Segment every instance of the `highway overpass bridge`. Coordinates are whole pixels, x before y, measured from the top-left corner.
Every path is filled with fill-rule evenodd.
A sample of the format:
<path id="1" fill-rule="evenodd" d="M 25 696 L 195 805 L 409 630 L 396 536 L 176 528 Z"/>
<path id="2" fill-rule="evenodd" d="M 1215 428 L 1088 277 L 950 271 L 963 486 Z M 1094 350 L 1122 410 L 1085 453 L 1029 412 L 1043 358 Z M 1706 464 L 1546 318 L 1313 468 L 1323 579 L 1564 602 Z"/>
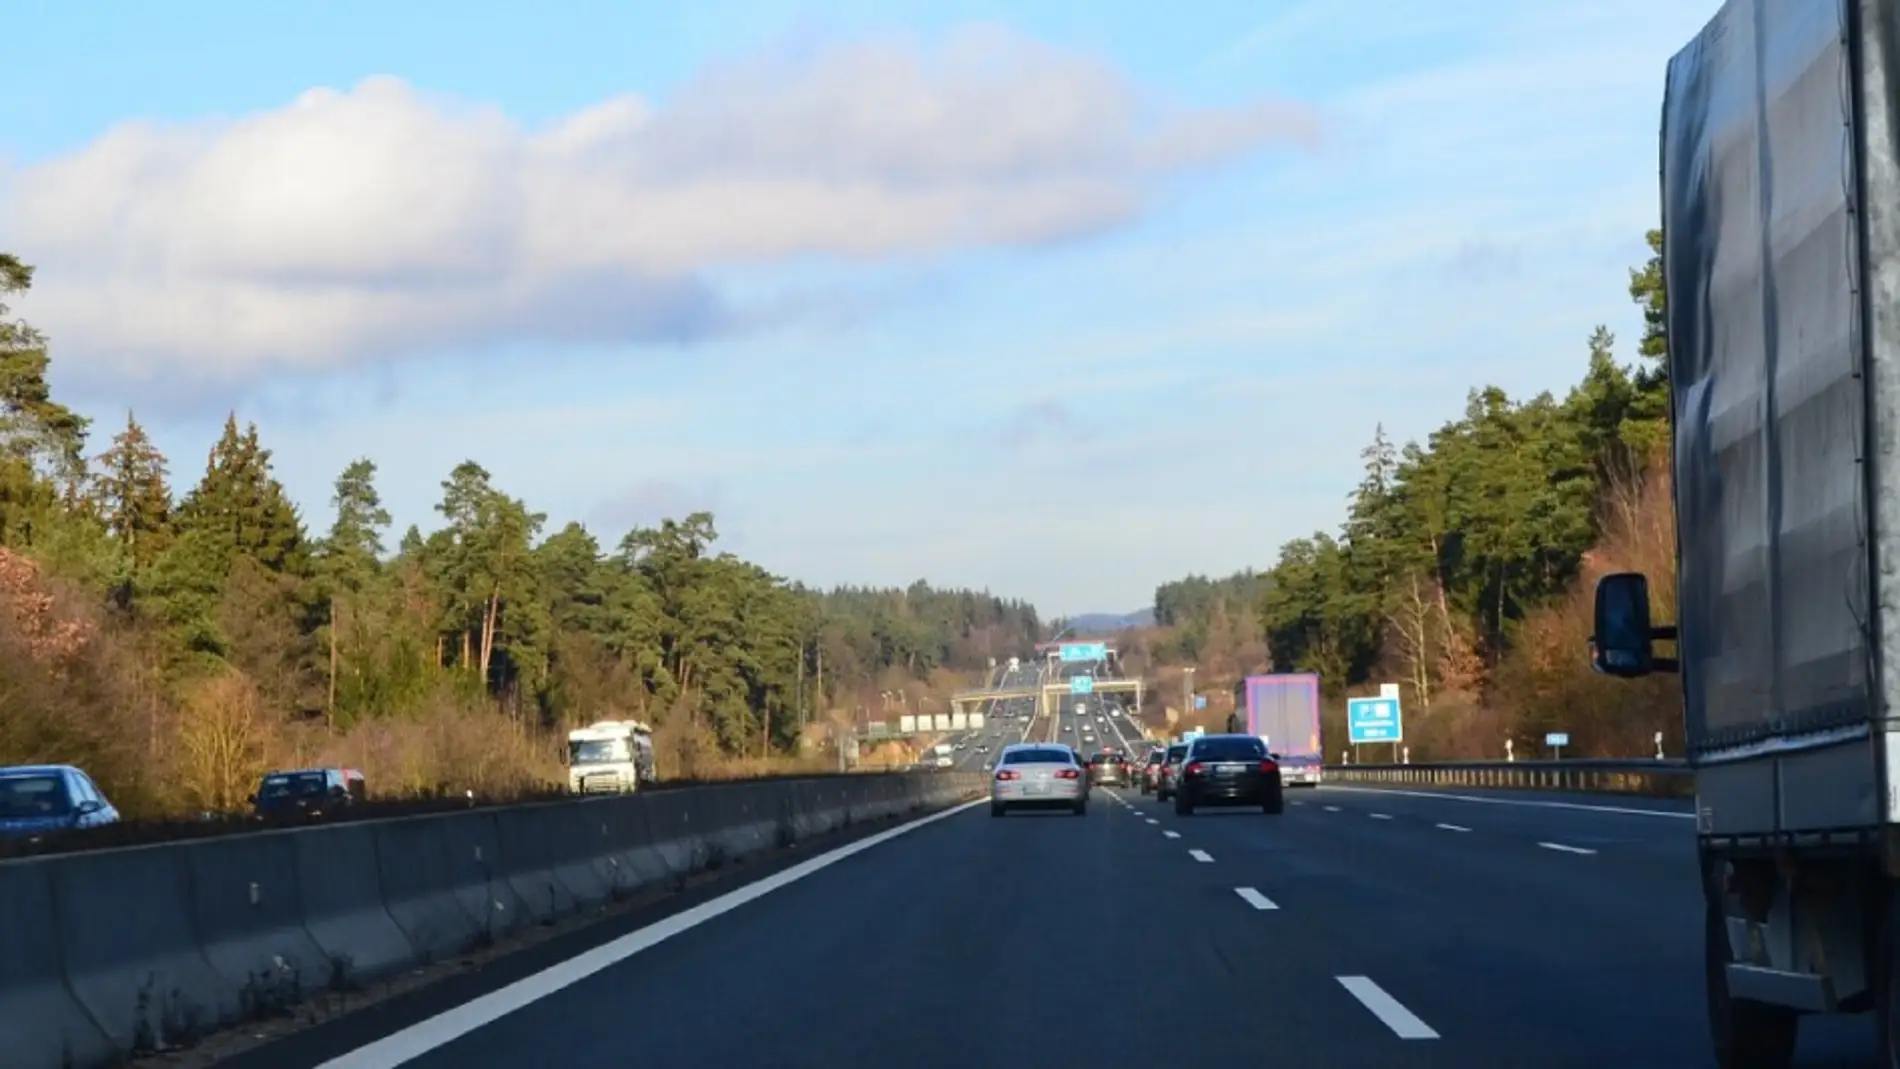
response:
<path id="1" fill-rule="evenodd" d="M 953 712 L 966 713 L 985 710 L 990 702 L 1036 699 L 1038 715 L 1049 715 L 1057 709 L 1061 699 L 1074 693 L 1070 681 L 1064 679 L 1046 682 L 1038 685 L 988 687 L 956 692 L 950 699 Z M 1089 695 L 1106 694 L 1133 695 L 1134 711 L 1139 714 L 1146 689 L 1143 679 L 1095 678 L 1092 683 Z"/>

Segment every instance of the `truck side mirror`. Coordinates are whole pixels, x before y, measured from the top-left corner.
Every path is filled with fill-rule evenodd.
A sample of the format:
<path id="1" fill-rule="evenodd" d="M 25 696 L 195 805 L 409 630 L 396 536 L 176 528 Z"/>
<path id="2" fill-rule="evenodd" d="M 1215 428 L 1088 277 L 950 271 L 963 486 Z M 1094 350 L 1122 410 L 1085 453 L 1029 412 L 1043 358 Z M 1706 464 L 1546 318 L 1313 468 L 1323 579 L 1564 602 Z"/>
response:
<path id="1" fill-rule="evenodd" d="M 1657 672 L 1676 670 L 1674 659 L 1657 658 L 1652 649 L 1657 638 L 1674 638 L 1674 628 L 1656 628 L 1651 624 L 1648 582 L 1644 573 L 1627 572 L 1608 575 L 1599 580 L 1595 590 L 1594 629 L 1589 645 L 1592 668 L 1599 673 L 1621 678 L 1636 678 Z"/>

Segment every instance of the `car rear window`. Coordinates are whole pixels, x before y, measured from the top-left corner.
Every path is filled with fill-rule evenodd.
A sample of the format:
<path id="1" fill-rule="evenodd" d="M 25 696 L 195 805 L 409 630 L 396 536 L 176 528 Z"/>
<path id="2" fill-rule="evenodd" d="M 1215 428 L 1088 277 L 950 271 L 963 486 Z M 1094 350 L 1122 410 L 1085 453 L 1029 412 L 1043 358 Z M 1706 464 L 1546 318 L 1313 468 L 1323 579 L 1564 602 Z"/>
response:
<path id="1" fill-rule="evenodd" d="M 1167 752 L 1166 760 L 1170 762 L 1174 762 L 1179 760 L 1184 757 L 1188 748 L 1186 745 L 1170 746 Z"/>
<path id="2" fill-rule="evenodd" d="M 1147 764 L 1157 764 L 1162 763 L 1165 758 L 1164 752 L 1156 750 L 1149 753 L 1146 760 Z"/>
<path id="3" fill-rule="evenodd" d="M 1004 756 L 1004 764 L 1043 763 L 1070 763 L 1073 757 L 1070 751 L 1054 748 L 1033 749 L 1012 751 Z"/>
<path id="4" fill-rule="evenodd" d="M 329 784 L 328 774 L 318 771 L 271 775 L 264 778 L 259 791 L 260 799 L 266 801 L 277 800 L 294 796 L 304 796 L 322 794 Z"/>
<path id="5" fill-rule="evenodd" d="M 1192 755 L 1197 759 L 1215 761 L 1240 761 L 1265 759 L 1267 752 L 1265 746 L 1255 737 L 1204 739 L 1195 744 Z"/>

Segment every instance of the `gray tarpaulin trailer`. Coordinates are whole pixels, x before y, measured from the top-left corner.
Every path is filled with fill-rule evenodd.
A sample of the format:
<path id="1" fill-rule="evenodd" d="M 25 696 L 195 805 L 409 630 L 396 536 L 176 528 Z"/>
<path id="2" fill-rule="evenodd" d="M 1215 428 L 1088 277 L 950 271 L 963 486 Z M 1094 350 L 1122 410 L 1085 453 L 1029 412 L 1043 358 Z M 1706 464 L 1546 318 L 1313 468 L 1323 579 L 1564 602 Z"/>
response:
<path id="1" fill-rule="evenodd" d="M 1788 1066 L 1801 1014 L 1875 1010 L 1882 1065 L 1900 1066 L 1900 630 L 1900 166 L 1894 73 L 1900 0 L 1732 0 L 1668 66 L 1661 140 L 1661 189 L 1678 545 L 1677 620 L 1653 628 L 1642 576 L 1611 576 L 1599 583 L 1592 663 L 1611 676 L 1680 671 L 1689 755 L 1696 772 L 1696 827 L 1705 898 L 1708 999 L 1713 1038 L 1722 1066 Z M 1654 642 L 1673 640 L 1675 657 L 1657 657 Z"/>

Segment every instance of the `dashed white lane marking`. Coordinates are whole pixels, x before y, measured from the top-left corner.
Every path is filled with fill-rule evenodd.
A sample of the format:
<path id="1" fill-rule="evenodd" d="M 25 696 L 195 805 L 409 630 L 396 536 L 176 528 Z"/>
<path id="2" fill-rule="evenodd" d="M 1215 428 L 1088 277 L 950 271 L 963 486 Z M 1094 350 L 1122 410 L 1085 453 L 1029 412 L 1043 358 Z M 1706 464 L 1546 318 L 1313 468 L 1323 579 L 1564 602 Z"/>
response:
<path id="1" fill-rule="evenodd" d="M 1180 838 L 1180 833 L 1172 830 L 1163 830 L 1162 834 L 1169 839 L 1176 839 Z"/>
<path id="2" fill-rule="evenodd" d="M 1303 801 L 1295 800 L 1290 803 L 1296 807 L 1300 806 L 1304 806 L 1306 803 Z"/>
<path id="3" fill-rule="evenodd" d="M 839 847 L 622 936 L 496 990 L 324 1062 L 318 1069 L 392 1069 L 414 1060 L 492 1022 L 672 938 L 830 866 L 904 834 L 986 804 L 987 798 L 979 798 Z"/>
<path id="4" fill-rule="evenodd" d="M 1254 888 L 1250 887 L 1240 887 L 1235 889 L 1236 894 L 1255 909 L 1262 911 L 1279 909 L 1278 905 Z"/>
<path id="5" fill-rule="evenodd" d="M 1326 788 L 1335 791 L 1347 791 L 1359 793 L 1379 793 L 1410 797 L 1461 801 L 1470 803 L 1535 808 L 1561 809 L 1686 820 L 1694 820 L 1694 812 L 1527 799 L 1491 798 L 1439 792 L 1334 785 Z"/>
<path id="6" fill-rule="evenodd" d="M 1323 807 L 1325 811 L 1337 813 L 1341 811 L 1339 806 L 1327 805 Z"/>
<path id="7" fill-rule="evenodd" d="M 1158 825 L 1159 823 L 1158 819 L 1150 817 L 1151 818 L 1146 818 L 1146 823 L 1150 825 Z"/>
<path id="8" fill-rule="evenodd" d="M 1368 815 L 1372 818 L 1370 819 L 1381 820 L 1389 820 L 1393 819 L 1391 815 L 1382 813 L 1375 812 Z"/>
<path id="9" fill-rule="evenodd" d="M 1190 849 L 1189 853 L 1197 862 L 1206 863 L 1210 863 L 1214 860 L 1212 856 L 1204 850 L 1198 849 Z"/>
<path id="10" fill-rule="evenodd" d="M 1438 1033 L 1369 978 L 1362 976 L 1342 976 L 1335 979 L 1401 1039 L 1433 1039 L 1440 1038 Z"/>
<path id="11" fill-rule="evenodd" d="M 1583 855 L 1593 855 L 1598 852 L 1593 849 L 1572 846 L 1550 842 L 1538 842 L 1538 846 L 1550 850 Z"/>
<path id="12" fill-rule="evenodd" d="M 1458 825 L 1446 823 L 1438 823 L 1434 826 L 1439 829 L 1457 832 L 1471 832 L 1470 828 Z"/>

